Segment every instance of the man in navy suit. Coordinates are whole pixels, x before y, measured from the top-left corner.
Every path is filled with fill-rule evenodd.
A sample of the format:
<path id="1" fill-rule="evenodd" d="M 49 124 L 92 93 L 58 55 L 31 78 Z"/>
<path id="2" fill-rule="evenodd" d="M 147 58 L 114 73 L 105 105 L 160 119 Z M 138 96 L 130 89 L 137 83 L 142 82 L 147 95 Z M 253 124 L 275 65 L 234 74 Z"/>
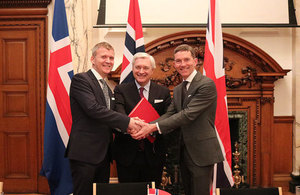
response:
<path id="1" fill-rule="evenodd" d="M 156 185 L 160 185 L 161 182 L 163 166 L 165 161 L 166 149 L 162 135 L 156 133 L 152 136 L 148 137 L 150 139 L 135 140 L 128 134 L 116 133 L 114 143 L 114 157 L 116 161 L 119 182 L 132 182 L 155 181 Z M 116 102 L 116 111 L 128 115 L 142 98 L 144 96 L 160 115 L 163 115 L 166 111 L 171 101 L 169 89 L 159 85 L 151 81 L 152 74 L 155 68 L 155 61 L 153 57 L 146 53 L 141 52 L 134 55 L 132 63 L 132 70 L 135 81 L 116 86 L 114 91 Z"/>
<path id="2" fill-rule="evenodd" d="M 107 76 L 112 70 L 114 63 L 114 48 L 108 43 L 102 42 L 95 45 L 93 49 L 91 58 L 92 68 L 87 72 L 76 74 L 72 79 L 70 91 L 70 99 L 72 118 L 72 125 L 70 137 L 66 151 L 66 156 L 69 158 L 74 189 L 74 195 L 92 195 L 92 182 L 104 183 L 108 183 L 110 174 L 111 149 L 112 137 L 112 129 L 117 129 L 122 132 L 126 132 L 127 128 L 132 129 L 136 129 L 140 128 L 141 122 L 126 115 L 113 111 L 114 106 L 114 102 L 112 97 L 112 93 L 106 83 Z"/>
<path id="3" fill-rule="evenodd" d="M 180 128 L 180 167 L 185 193 L 187 195 L 209 195 L 213 173 L 214 164 L 224 160 L 215 130 L 214 126 L 217 101 L 217 93 L 214 81 L 195 70 L 198 60 L 196 57 L 194 49 L 188 45 L 184 44 L 177 47 L 174 51 L 174 67 L 183 78 L 183 82 L 174 88 L 173 100 L 166 113 L 158 119 L 156 124 L 150 124 L 143 127 L 140 131 L 133 135 L 134 138 L 139 139 L 143 138 L 150 133 L 157 131 L 163 134 L 167 134 L 175 129 Z"/>

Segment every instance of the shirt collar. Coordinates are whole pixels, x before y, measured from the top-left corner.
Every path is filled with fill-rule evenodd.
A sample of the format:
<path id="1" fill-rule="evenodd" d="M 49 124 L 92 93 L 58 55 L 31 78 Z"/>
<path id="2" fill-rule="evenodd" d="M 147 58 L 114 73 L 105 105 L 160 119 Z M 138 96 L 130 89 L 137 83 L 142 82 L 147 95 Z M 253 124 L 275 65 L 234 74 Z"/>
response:
<path id="1" fill-rule="evenodd" d="M 183 81 L 188 81 L 188 83 L 191 83 L 193 79 L 197 73 L 197 72 L 195 69 L 189 76 L 186 80 Z"/>
<path id="2" fill-rule="evenodd" d="M 150 82 L 151 84 L 150 80 L 144 87 L 145 90 L 148 91 L 149 91 L 150 87 Z M 138 89 L 142 86 L 135 80 L 136 85 Z"/>
<path id="3" fill-rule="evenodd" d="M 99 82 L 100 79 L 104 79 L 105 81 L 105 78 L 101 78 L 103 77 L 93 68 L 91 68 L 91 70 L 94 75 Z"/>

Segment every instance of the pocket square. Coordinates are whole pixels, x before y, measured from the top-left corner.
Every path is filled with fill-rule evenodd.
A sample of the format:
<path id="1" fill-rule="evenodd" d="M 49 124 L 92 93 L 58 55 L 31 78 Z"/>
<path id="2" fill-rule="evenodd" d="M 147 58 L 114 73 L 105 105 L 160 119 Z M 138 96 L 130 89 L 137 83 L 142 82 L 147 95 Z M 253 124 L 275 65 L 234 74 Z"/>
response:
<path id="1" fill-rule="evenodd" d="M 155 98 L 154 103 L 159 103 L 163 102 L 163 99 L 156 99 Z"/>
<path id="2" fill-rule="evenodd" d="M 188 95 L 188 98 L 192 96 L 190 95 Z"/>
<path id="3" fill-rule="evenodd" d="M 116 99 L 113 97 L 110 99 L 114 101 Z"/>

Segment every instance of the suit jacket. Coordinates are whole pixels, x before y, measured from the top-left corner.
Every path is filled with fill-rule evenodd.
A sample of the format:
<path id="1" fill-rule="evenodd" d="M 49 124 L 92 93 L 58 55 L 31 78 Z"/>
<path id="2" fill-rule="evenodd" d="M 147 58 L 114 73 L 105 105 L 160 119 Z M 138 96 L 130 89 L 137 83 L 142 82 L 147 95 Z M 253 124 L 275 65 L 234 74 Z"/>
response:
<path id="1" fill-rule="evenodd" d="M 131 119 L 127 116 L 119 113 L 107 108 L 104 95 L 101 86 L 90 69 L 88 72 L 76 74 L 72 79 L 70 90 L 70 99 L 72 118 L 72 126 L 69 140 L 65 155 L 70 159 L 96 164 L 101 162 L 105 157 L 110 147 L 109 147 L 112 142 L 112 128 L 117 128 L 125 132 Z M 111 98 L 111 108 L 115 105 Z M 113 93 L 109 90 L 110 96 Z"/>
<path id="2" fill-rule="evenodd" d="M 223 161 L 223 157 L 216 134 L 214 126 L 217 101 L 217 93 L 214 81 L 198 72 L 197 73 L 192 81 L 188 90 L 182 106 L 182 84 L 180 84 L 174 88 L 173 100 L 168 109 L 167 113 L 158 119 L 158 124 L 162 133 L 164 134 L 180 127 L 184 144 L 194 163 L 199 166 L 204 166 L 211 165 L 215 163 Z"/>
<path id="3" fill-rule="evenodd" d="M 135 158 L 136 154 L 139 149 L 139 142 L 127 134 L 116 133 L 114 142 L 113 151 L 114 157 L 117 162 L 123 165 L 127 166 L 131 164 Z M 116 111 L 123 113 L 128 115 L 140 100 L 141 99 L 135 82 L 129 82 L 115 87 L 114 93 L 116 101 Z M 168 88 L 161 86 L 153 82 L 151 82 L 149 90 L 149 95 L 148 100 L 152 105 L 158 113 L 160 115 L 164 114 L 170 104 L 171 100 L 170 96 L 170 92 Z M 165 161 L 165 157 L 166 151 L 162 135 L 157 134 L 156 137 L 155 142 L 152 144 L 148 139 L 144 139 L 144 149 L 147 161 L 150 166 L 154 166 L 161 165 Z M 156 103 L 154 102 L 156 99 Z"/>

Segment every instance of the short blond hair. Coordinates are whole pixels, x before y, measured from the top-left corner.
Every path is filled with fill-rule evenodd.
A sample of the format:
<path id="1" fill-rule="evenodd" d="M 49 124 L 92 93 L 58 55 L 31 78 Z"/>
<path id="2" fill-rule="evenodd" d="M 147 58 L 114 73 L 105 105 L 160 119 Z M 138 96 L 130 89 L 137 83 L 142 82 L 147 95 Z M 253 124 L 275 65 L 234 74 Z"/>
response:
<path id="1" fill-rule="evenodd" d="M 97 53 L 97 50 L 102 47 L 103 48 L 107 49 L 108 50 L 113 50 L 114 52 L 114 49 L 111 44 L 110 44 L 107 42 L 100 42 L 98 43 L 93 47 L 92 52 L 92 56 L 93 56 L 95 57 Z"/>

